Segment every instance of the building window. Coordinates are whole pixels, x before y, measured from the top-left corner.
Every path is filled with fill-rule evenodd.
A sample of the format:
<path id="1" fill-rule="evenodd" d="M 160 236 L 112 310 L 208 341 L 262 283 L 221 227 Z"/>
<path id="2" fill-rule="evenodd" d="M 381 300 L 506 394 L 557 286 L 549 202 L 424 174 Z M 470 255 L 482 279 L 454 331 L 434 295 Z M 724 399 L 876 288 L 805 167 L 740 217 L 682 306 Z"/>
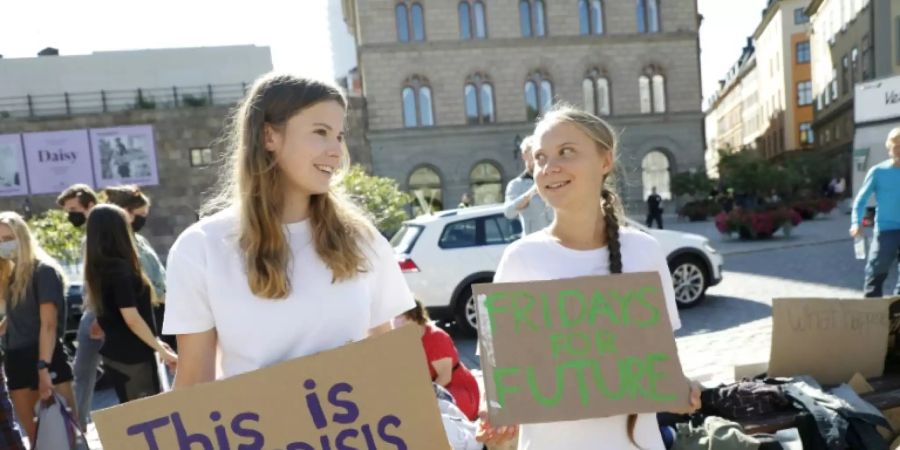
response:
<path id="1" fill-rule="evenodd" d="M 458 9 L 459 17 L 460 35 L 461 39 L 484 39 L 487 37 L 486 16 L 484 3 L 480 0 L 473 1 L 460 1 Z"/>
<path id="2" fill-rule="evenodd" d="M 672 198 L 670 190 L 670 163 L 669 159 L 665 153 L 659 150 L 654 150 L 645 155 L 642 161 L 642 175 L 643 197 L 646 199 L 651 193 L 653 188 L 656 188 L 658 194 L 665 200 L 669 200 Z"/>
<path id="3" fill-rule="evenodd" d="M 637 29 L 638 33 L 656 33 L 660 31 L 659 20 L 658 0 L 636 0 Z"/>
<path id="4" fill-rule="evenodd" d="M 854 47 L 851 51 L 851 81 L 854 86 L 859 78 L 860 78 L 859 73 L 859 52 L 857 47 Z"/>
<path id="5" fill-rule="evenodd" d="M 579 8 L 580 28 L 581 35 L 600 35 L 604 33 L 604 26 L 603 5 L 602 0 L 579 0 L 578 4 Z"/>
<path id="6" fill-rule="evenodd" d="M 402 99 L 404 127 L 425 127 L 434 125 L 434 119 L 432 93 L 427 81 L 423 77 L 413 76 L 407 80 L 402 91 Z"/>
<path id="7" fill-rule="evenodd" d="M 806 122 L 800 124 L 800 140 L 801 144 L 814 144 L 814 134 L 811 123 Z"/>
<path id="8" fill-rule="evenodd" d="M 805 24 L 809 22 L 809 18 L 806 14 L 804 6 L 794 9 L 794 23 L 798 25 L 801 24 Z"/>
<path id="9" fill-rule="evenodd" d="M 402 3 L 398 3 L 395 10 L 398 39 L 401 42 L 408 42 L 411 40 L 420 42 L 425 40 L 424 19 L 424 9 L 420 3 L 416 2 L 409 5 Z"/>
<path id="10" fill-rule="evenodd" d="M 644 74 L 639 77 L 639 85 L 641 113 L 662 113 L 666 112 L 666 98 L 665 79 L 658 68 L 652 66 L 644 70 Z"/>
<path id="11" fill-rule="evenodd" d="M 552 83 L 543 72 L 535 71 L 528 78 L 525 83 L 524 90 L 527 113 L 527 120 L 532 121 L 538 118 L 550 108 L 553 102 L 553 92 Z"/>
<path id="12" fill-rule="evenodd" d="M 495 122 L 494 105 L 494 98 L 492 85 L 486 76 L 481 74 L 476 74 L 469 77 L 466 81 L 464 92 L 465 108 L 467 123 L 472 124 L 482 124 Z"/>
<path id="13" fill-rule="evenodd" d="M 862 80 L 866 81 L 873 78 L 874 70 L 871 45 L 871 39 L 869 34 L 865 34 L 862 39 Z"/>
<path id="14" fill-rule="evenodd" d="M 850 81 L 849 67 L 850 65 L 849 60 L 849 56 L 845 55 L 842 59 L 842 75 L 841 79 L 842 85 L 842 93 L 846 94 L 846 93 L 850 91 L 851 86 Z"/>
<path id="15" fill-rule="evenodd" d="M 804 106 L 811 105 L 813 102 L 812 85 L 811 81 L 805 81 L 797 83 L 797 98 L 798 106 Z"/>
<path id="16" fill-rule="evenodd" d="M 835 101 L 838 97 L 838 87 L 837 70 L 833 69 L 832 73 L 831 90 L 831 101 Z"/>
<path id="17" fill-rule="evenodd" d="M 473 197 L 474 205 L 480 205 L 502 203 L 504 199 L 503 185 L 501 172 L 496 164 L 489 162 L 483 162 L 475 166 L 470 174 L 470 187 Z"/>
<path id="18" fill-rule="evenodd" d="M 611 115 L 610 84 L 605 72 L 595 69 L 591 69 L 587 74 L 583 82 L 583 93 L 585 109 L 594 114 L 602 116 Z"/>
<path id="19" fill-rule="evenodd" d="M 544 0 L 520 0 L 519 4 L 520 22 L 521 33 L 523 37 L 542 37 L 546 35 L 546 18 Z"/>
<path id="20" fill-rule="evenodd" d="M 413 216 L 423 215 L 443 210 L 442 195 L 442 184 L 441 179 L 437 172 L 431 168 L 422 166 L 414 170 L 410 176 L 408 181 L 409 191 L 413 198 Z"/>
<path id="21" fill-rule="evenodd" d="M 190 163 L 192 167 L 199 167 L 211 165 L 213 163 L 213 159 L 212 150 L 209 148 L 194 148 L 190 150 Z"/>
<path id="22" fill-rule="evenodd" d="M 810 45 L 809 41 L 804 41 L 797 43 L 796 48 L 796 59 L 798 64 L 810 63 Z"/>

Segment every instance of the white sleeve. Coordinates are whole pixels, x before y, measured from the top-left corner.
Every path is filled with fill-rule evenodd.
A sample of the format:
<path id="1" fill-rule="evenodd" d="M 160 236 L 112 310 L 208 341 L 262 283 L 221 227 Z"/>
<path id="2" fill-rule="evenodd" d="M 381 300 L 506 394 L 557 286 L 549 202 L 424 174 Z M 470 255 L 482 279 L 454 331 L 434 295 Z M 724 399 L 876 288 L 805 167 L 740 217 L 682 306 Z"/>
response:
<path id="1" fill-rule="evenodd" d="M 207 331 L 215 327 L 215 323 L 206 286 L 206 278 L 205 236 L 200 228 L 192 227 L 181 234 L 172 247 L 168 256 L 166 278 L 167 289 L 163 333 L 170 335 L 198 333 Z"/>
<path id="2" fill-rule="evenodd" d="M 373 328 L 383 324 L 411 309 L 415 306 L 414 298 L 406 282 L 392 248 L 386 239 L 378 233 L 371 244 L 372 255 L 370 259 L 370 291 L 372 296 L 370 307 L 370 323 Z"/>
<path id="3" fill-rule="evenodd" d="M 653 256 L 655 260 L 655 270 L 659 273 L 661 280 L 665 302 L 673 331 L 676 331 L 681 328 L 681 321 L 675 298 L 674 286 L 667 260 L 663 254 L 662 249 L 658 243 L 653 238 L 654 248 Z"/>

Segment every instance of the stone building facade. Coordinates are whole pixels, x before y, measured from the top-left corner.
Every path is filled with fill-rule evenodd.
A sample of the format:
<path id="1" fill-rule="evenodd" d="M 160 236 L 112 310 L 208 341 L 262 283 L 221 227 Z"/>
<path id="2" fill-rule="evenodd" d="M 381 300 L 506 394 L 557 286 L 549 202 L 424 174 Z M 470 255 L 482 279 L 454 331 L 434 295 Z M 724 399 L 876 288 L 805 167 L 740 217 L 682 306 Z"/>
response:
<path id="1" fill-rule="evenodd" d="M 605 116 L 621 132 L 620 164 L 623 196 L 632 203 L 641 201 L 653 184 L 667 195 L 669 176 L 679 171 L 702 168 L 704 163 L 698 44 L 699 19 L 695 0 L 618 2 L 609 0 L 451 1 L 343 0 L 345 20 L 355 38 L 368 116 L 367 138 L 370 145 L 374 173 L 397 179 L 403 188 L 418 194 L 421 206 L 454 207 L 464 192 L 473 193 L 477 204 L 502 201 L 503 185 L 522 171 L 516 144 L 533 130 L 534 119 L 553 101 L 564 101 Z"/>

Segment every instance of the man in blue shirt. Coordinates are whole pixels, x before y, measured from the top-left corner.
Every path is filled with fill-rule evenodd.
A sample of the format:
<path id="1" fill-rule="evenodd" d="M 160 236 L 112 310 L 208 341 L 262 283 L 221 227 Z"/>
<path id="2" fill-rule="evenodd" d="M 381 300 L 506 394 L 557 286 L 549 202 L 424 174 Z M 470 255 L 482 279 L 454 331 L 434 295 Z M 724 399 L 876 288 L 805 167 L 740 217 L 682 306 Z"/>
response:
<path id="1" fill-rule="evenodd" d="M 855 200 L 851 222 L 850 235 L 855 238 L 861 235 L 862 231 L 860 227 L 864 211 L 871 195 L 875 194 L 876 210 L 874 237 L 870 249 L 865 274 L 865 284 L 864 289 L 866 297 L 882 297 L 883 285 L 892 264 L 896 263 L 900 272 L 900 127 L 894 129 L 889 133 L 886 144 L 890 158 L 870 169 Z M 894 290 L 894 295 L 900 295 L 900 279 Z"/>

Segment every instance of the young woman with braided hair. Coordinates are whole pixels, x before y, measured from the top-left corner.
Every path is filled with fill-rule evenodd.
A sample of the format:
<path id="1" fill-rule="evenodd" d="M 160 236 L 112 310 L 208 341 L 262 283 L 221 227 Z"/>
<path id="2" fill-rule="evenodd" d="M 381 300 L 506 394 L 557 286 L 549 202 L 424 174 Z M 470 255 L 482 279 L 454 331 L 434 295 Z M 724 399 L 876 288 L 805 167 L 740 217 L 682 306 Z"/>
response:
<path id="1" fill-rule="evenodd" d="M 557 106 L 540 120 L 535 130 L 533 152 L 535 164 L 534 175 L 539 194 L 554 209 L 555 219 L 547 228 L 524 237 L 507 248 L 496 272 L 494 282 L 520 282 L 559 279 L 630 272 L 658 271 L 662 280 L 665 299 L 673 330 L 681 326 L 666 257 L 654 238 L 638 230 L 622 226 L 622 206 L 613 189 L 612 176 L 615 165 L 617 142 L 615 132 L 605 121 L 589 113 L 563 106 Z M 629 450 L 662 450 L 664 446 L 654 414 L 631 414 L 611 417 L 520 426 L 518 450 L 544 450 L 562 448 L 570 450 L 604 449 Z M 479 441 L 496 445 L 513 438 L 517 427 L 492 427 L 483 420 L 479 434 Z M 694 408 L 699 407 L 699 391 L 693 389 L 691 398 Z"/>

